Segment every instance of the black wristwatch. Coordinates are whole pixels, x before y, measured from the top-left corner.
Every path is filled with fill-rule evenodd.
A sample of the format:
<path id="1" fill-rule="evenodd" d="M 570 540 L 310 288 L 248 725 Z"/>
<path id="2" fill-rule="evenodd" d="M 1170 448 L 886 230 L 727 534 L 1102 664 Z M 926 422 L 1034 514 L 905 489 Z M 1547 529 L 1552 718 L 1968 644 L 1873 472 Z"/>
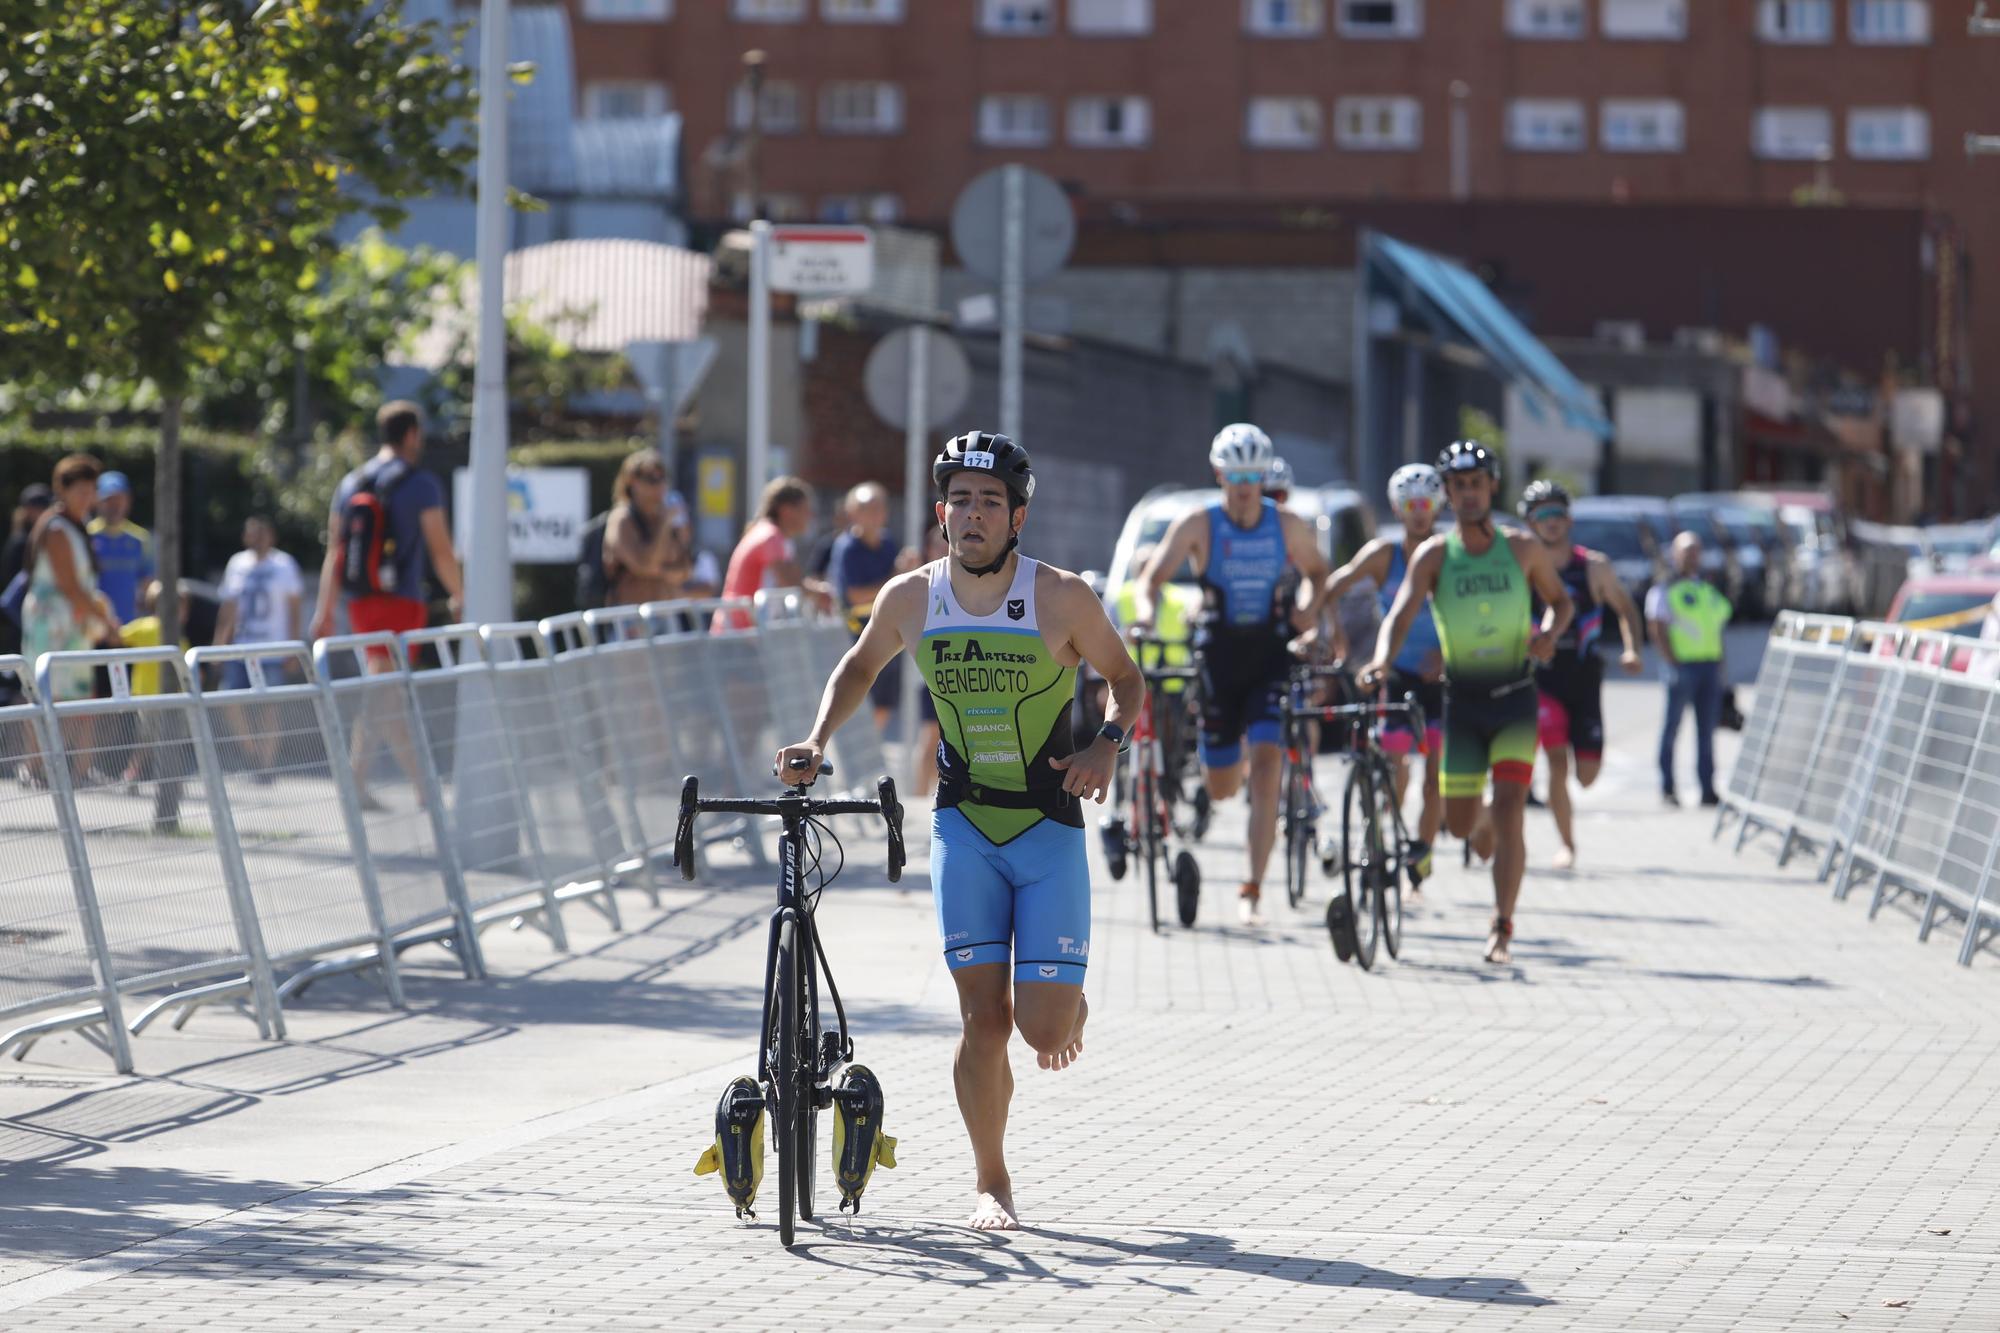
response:
<path id="1" fill-rule="evenodd" d="M 1114 723 L 1107 721 L 1102 726 L 1098 734 L 1100 738 L 1112 739 L 1121 754 L 1128 749 L 1128 737 L 1125 729 Z"/>

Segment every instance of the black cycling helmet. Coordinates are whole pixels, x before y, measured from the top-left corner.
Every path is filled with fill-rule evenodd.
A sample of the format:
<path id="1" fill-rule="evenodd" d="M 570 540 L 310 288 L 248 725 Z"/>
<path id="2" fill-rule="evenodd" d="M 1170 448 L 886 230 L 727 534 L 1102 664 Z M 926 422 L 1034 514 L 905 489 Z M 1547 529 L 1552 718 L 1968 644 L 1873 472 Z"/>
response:
<path id="1" fill-rule="evenodd" d="M 1548 503 L 1558 503 L 1567 508 L 1572 504 L 1572 497 L 1565 487 L 1553 480 L 1539 479 L 1530 483 L 1524 490 L 1517 504 L 1517 512 L 1524 518 L 1528 517 L 1533 509 Z"/>
<path id="2" fill-rule="evenodd" d="M 1440 473 L 1448 475 L 1455 472 L 1461 473 L 1476 470 L 1485 470 L 1497 483 L 1500 479 L 1500 462 L 1497 456 L 1483 444 L 1472 440 L 1457 440 L 1446 446 L 1437 457 L 1436 466 Z"/>
<path id="3" fill-rule="evenodd" d="M 1005 484 L 1017 506 L 1026 504 L 1034 497 L 1035 481 L 1027 451 L 1007 436 L 986 431 L 973 431 L 951 438 L 932 464 L 933 481 L 942 494 L 949 478 L 960 471 L 972 470 L 983 471 L 995 476 Z"/>

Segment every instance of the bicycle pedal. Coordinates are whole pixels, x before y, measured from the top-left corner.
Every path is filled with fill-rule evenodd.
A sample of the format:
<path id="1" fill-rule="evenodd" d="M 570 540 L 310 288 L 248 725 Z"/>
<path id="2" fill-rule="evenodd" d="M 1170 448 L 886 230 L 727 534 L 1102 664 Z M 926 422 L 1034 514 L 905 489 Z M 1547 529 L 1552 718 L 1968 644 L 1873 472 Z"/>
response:
<path id="1" fill-rule="evenodd" d="M 735 1207 L 737 1217 L 755 1220 L 753 1205 L 761 1181 L 763 1166 L 765 1098 L 759 1084 L 748 1076 L 737 1076 L 724 1091 L 715 1116 L 715 1141 L 702 1153 L 693 1171 L 696 1175 L 720 1174 L 726 1192 Z"/>
<path id="2" fill-rule="evenodd" d="M 835 1179 L 841 1196 L 840 1211 L 859 1213 L 861 1197 L 876 1167 L 896 1168 L 896 1139 L 883 1132 L 884 1097 L 878 1079 L 863 1065 L 848 1065 L 833 1093 L 834 1112 L 833 1147 Z"/>

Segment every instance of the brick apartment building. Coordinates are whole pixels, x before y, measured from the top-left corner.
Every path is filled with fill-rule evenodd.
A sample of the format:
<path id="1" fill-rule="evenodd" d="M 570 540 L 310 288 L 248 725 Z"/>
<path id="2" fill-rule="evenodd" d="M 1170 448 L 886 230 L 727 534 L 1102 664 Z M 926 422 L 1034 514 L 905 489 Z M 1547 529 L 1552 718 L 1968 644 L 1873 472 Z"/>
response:
<path id="1" fill-rule="evenodd" d="M 742 215 L 748 206 L 741 131 L 749 120 L 741 53 L 763 50 L 765 78 L 754 181 L 772 216 L 940 223 L 966 180 L 1001 161 L 1024 161 L 1066 182 L 1086 219 L 1149 224 L 1244 219 L 1309 200 L 1351 205 L 1503 208 L 1622 203 L 1690 218 L 1677 242 L 1690 247 L 1730 246 L 1729 217 L 1810 198 L 1939 215 L 1924 244 L 1963 245 L 1973 273 L 2000 270 L 2000 159 L 1966 156 L 1967 132 L 2000 132 L 2000 38 L 1968 35 L 1971 0 L 570 0 L 581 115 L 606 118 L 675 109 L 683 116 L 688 214 L 696 220 Z M 1931 294 L 1940 311 L 1915 343 L 1884 339 L 1948 392 L 1972 396 L 1955 429 L 1969 439 L 1974 418 L 2000 423 L 2000 374 L 1971 379 L 1970 360 L 2000 351 L 2000 299 L 1970 303 L 1965 355 L 1948 355 L 1949 298 Z M 1537 322 L 1546 333 L 1589 334 L 1580 320 Z M 1718 205 L 1713 232 L 1693 206 Z M 1883 323 L 1910 326 L 1910 312 L 1898 308 Z M 1874 293 L 1857 281 L 1851 299 L 1866 304 Z"/>

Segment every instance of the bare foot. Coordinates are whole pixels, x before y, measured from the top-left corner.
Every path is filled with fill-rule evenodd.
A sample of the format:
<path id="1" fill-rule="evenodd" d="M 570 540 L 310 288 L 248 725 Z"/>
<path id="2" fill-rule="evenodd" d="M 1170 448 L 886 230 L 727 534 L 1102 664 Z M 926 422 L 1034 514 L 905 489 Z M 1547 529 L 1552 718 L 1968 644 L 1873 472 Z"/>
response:
<path id="1" fill-rule="evenodd" d="M 1576 857 L 1573 849 L 1566 846 L 1559 849 L 1553 857 L 1553 868 L 1559 872 L 1567 872 L 1574 869 Z"/>
<path id="2" fill-rule="evenodd" d="M 1511 942 L 1513 931 L 1511 919 L 1495 917 L 1486 945 L 1485 961 L 1495 964 L 1508 964 L 1511 960 Z"/>
<path id="3" fill-rule="evenodd" d="M 1016 1213 L 1009 1186 L 1003 1186 L 978 1192 L 974 1209 L 969 1219 L 969 1226 L 975 1230 L 1019 1230 L 1021 1225 Z"/>
<path id="4" fill-rule="evenodd" d="M 1497 840 L 1497 832 L 1490 818 L 1482 813 L 1470 836 L 1469 840 L 1473 853 L 1482 863 L 1491 861 L 1495 853 Z"/>
<path id="5" fill-rule="evenodd" d="M 1083 1048 L 1082 1034 L 1088 1014 L 1087 998 L 1080 994 L 1077 1019 L 1068 1043 L 1064 1048 L 1052 1055 L 1037 1052 L 1037 1063 L 1041 1068 L 1051 1070 L 1063 1070 L 1078 1059 Z"/>

